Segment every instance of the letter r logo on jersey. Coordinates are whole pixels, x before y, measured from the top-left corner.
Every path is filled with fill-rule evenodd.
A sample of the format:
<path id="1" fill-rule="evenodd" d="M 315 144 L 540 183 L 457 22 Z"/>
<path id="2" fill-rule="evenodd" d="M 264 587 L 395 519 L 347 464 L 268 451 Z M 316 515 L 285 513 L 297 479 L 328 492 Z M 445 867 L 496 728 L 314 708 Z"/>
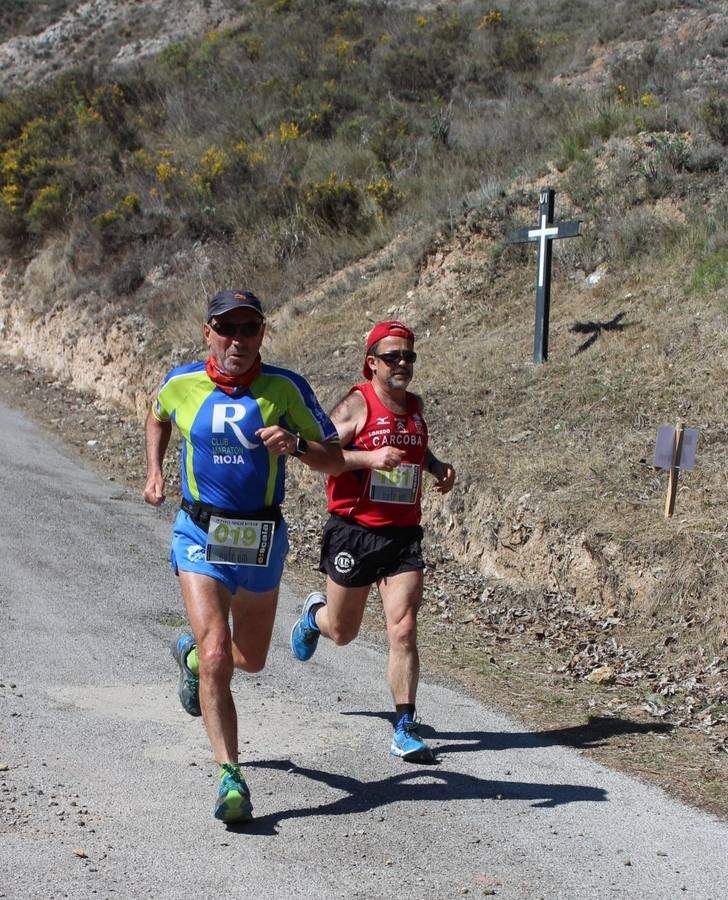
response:
<path id="1" fill-rule="evenodd" d="M 242 446 L 249 450 L 255 449 L 259 444 L 248 441 L 238 424 L 244 418 L 246 411 L 244 405 L 232 403 L 225 403 L 221 404 L 214 404 L 212 416 L 212 432 L 215 434 L 224 434 L 227 426 L 231 429 Z"/>

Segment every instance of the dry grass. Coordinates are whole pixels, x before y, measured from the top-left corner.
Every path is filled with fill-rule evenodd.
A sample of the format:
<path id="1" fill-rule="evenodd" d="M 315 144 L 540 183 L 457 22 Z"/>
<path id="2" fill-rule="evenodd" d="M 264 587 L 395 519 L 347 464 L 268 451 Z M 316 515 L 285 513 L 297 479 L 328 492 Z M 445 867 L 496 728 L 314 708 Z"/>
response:
<path id="1" fill-rule="evenodd" d="M 327 401 L 359 377 L 363 336 L 373 320 L 395 316 L 411 323 L 418 335 L 417 389 L 424 395 L 436 451 L 460 471 L 458 488 L 443 507 L 430 503 L 428 514 L 438 540 L 454 557 L 488 574 L 499 573 L 518 578 L 524 586 L 545 587 L 576 596 L 580 602 L 619 606 L 641 620 L 676 624 L 688 617 L 693 621 L 690 652 L 725 655 L 728 584 L 719 563 L 728 548 L 724 514 L 726 497 L 724 462 L 728 437 L 723 419 L 728 341 L 725 335 L 725 289 L 707 298 L 683 294 L 689 260 L 680 256 L 631 274 L 610 274 L 594 289 L 555 263 L 549 363 L 538 368 L 532 364 L 534 259 L 492 259 L 493 240 L 463 235 L 427 256 L 419 271 L 404 265 L 362 277 L 363 266 L 331 289 L 301 300 L 277 322 L 271 351 L 305 371 Z M 700 431 L 696 471 L 682 475 L 675 517 L 663 520 L 667 476 L 651 467 L 657 426 L 680 421 Z M 604 330 L 611 321 L 620 328 Z"/>

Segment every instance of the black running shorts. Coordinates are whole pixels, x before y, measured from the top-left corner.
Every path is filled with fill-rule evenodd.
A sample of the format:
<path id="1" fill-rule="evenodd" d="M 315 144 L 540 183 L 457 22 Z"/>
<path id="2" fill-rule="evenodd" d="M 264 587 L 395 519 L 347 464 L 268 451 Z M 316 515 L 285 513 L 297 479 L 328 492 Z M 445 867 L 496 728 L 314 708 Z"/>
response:
<path id="1" fill-rule="evenodd" d="M 360 587 L 374 584 L 382 578 L 409 571 L 422 570 L 425 566 L 421 549 L 422 531 L 421 526 L 369 528 L 332 514 L 323 529 L 320 565 L 319 570 L 327 574 L 335 583 L 345 587 Z"/>

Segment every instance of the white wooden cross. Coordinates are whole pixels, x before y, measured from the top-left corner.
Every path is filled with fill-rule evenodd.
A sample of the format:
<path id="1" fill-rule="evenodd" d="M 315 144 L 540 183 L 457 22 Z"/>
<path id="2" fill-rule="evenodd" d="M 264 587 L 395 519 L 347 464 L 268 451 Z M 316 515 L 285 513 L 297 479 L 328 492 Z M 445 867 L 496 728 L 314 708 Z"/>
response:
<path id="1" fill-rule="evenodd" d="M 536 292 L 536 312 L 534 346 L 534 360 L 538 365 L 548 359 L 548 328 L 549 324 L 552 245 L 554 239 L 579 236 L 580 222 L 570 221 L 554 224 L 553 219 L 555 191 L 550 187 L 541 192 L 539 200 L 539 225 L 535 228 L 521 228 L 511 234 L 510 238 L 513 243 L 530 242 L 537 242 L 538 262 Z"/>

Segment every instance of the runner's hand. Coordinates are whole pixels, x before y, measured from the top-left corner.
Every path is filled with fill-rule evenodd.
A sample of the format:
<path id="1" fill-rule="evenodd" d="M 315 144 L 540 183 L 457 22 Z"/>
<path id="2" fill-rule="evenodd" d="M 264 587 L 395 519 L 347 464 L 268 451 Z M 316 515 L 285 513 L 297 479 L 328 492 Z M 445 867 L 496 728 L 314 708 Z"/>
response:
<path id="1" fill-rule="evenodd" d="M 164 478 L 160 475 L 149 475 L 144 488 L 143 496 L 146 503 L 156 507 L 161 506 L 165 499 L 165 483 Z"/>
<path id="2" fill-rule="evenodd" d="M 452 490 L 455 480 L 455 470 L 449 463 L 437 461 L 431 467 L 430 472 L 436 480 L 435 489 L 442 494 L 445 494 Z"/>
<path id="3" fill-rule="evenodd" d="M 277 456 L 295 453 L 297 442 L 296 435 L 277 425 L 260 428 L 255 432 L 256 436 L 263 442 L 267 450 Z"/>
<path id="4" fill-rule="evenodd" d="M 387 446 L 369 452 L 369 464 L 372 469 L 377 469 L 390 471 L 396 468 L 402 461 L 405 455 L 405 451 L 399 448 Z"/>

